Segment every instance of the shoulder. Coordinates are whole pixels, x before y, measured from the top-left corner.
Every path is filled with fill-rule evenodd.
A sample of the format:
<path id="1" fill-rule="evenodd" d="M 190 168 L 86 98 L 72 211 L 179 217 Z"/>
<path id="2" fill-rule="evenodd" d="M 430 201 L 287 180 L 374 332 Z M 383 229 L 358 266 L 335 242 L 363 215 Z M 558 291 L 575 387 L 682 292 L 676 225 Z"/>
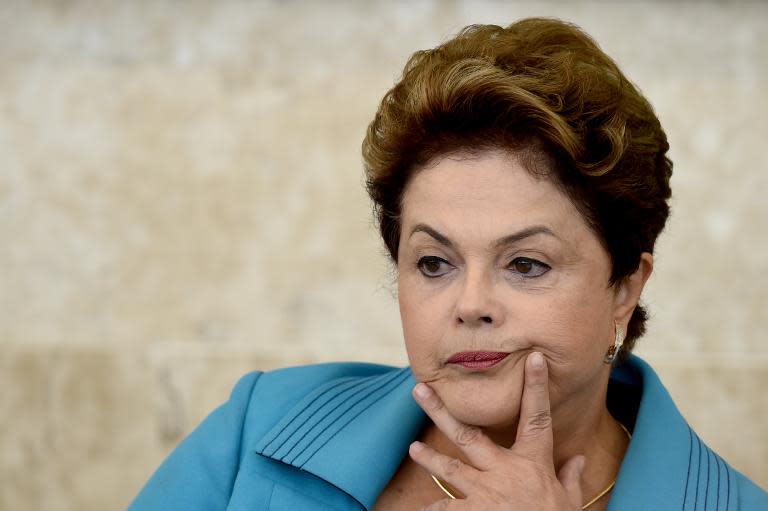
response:
<path id="1" fill-rule="evenodd" d="M 359 362 L 333 362 L 327 363 L 287 367 L 265 372 L 258 372 L 258 388 L 253 390 L 260 390 L 266 387 L 300 393 L 310 390 L 320 383 L 341 378 L 363 378 L 400 370 L 400 368 L 378 364 Z"/>
<path id="2" fill-rule="evenodd" d="M 739 488 L 739 509 L 752 510 L 768 510 L 768 493 L 756 485 L 740 473 L 736 472 L 737 483 Z"/>
<path id="3" fill-rule="evenodd" d="M 232 498 L 245 499 L 252 508 L 265 508 L 272 492 L 272 482 L 264 477 L 274 478 L 288 473 L 285 464 L 278 460 L 266 460 L 255 455 L 255 444 L 270 431 L 274 435 L 288 429 L 281 428 L 279 423 L 297 415 L 319 390 L 335 388 L 342 385 L 359 387 L 371 381 L 401 380 L 405 370 L 382 365 L 359 363 L 331 363 L 281 369 L 264 372 L 257 371 L 246 374 L 235 385 L 228 400 L 208 416 L 174 451 L 161 465 L 130 506 L 131 511 L 182 509 L 188 510 L 223 509 Z M 304 492 L 313 485 L 321 487 L 319 493 L 327 501 L 333 493 L 328 486 L 311 479 L 302 471 L 293 471 L 287 477 L 290 485 L 300 481 Z M 300 431 L 295 436 L 303 441 L 314 438 Z M 248 470 L 242 472 L 244 459 L 249 461 Z M 336 501 L 350 498 L 336 495 Z M 321 415 L 325 417 L 326 407 Z"/>
<path id="4" fill-rule="evenodd" d="M 243 423 L 238 481 L 233 489 L 233 498 L 247 497 L 251 505 L 268 492 L 254 493 L 253 488 L 265 480 L 274 487 L 280 501 L 301 499 L 300 509 L 325 509 L 319 502 L 324 502 L 335 509 L 359 509 L 352 501 L 372 506 L 381 490 L 402 460 L 411 441 L 421 427 L 423 415 L 409 393 L 414 384 L 410 369 L 363 363 L 333 363 L 282 369 L 261 374 L 251 391 Z M 376 464 L 366 463 L 375 458 Z"/>
<path id="5" fill-rule="evenodd" d="M 627 424 L 632 430 L 632 438 L 620 470 L 609 509 L 633 510 L 648 509 L 683 509 L 688 510 L 723 509 L 739 510 L 768 509 L 768 495 L 736 470 L 705 444 L 682 416 L 655 371 L 645 362 L 634 356 L 612 373 L 612 383 L 618 391 L 613 399 L 620 401 L 624 398 L 634 403 L 629 408 Z"/>
<path id="6" fill-rule="evenodd" d="M 321 385 L 331 382 L 361 379 L 403 370 L 400 368 L 372 363 L 352 362 L 338 362 L 287 367 L 269 371 L 254 371 L 243 376 L 235 385 L 230 397 L 228 404 L 235 407 L 256 406 L 263 408 L 259 403 L 268 403 L 275 415 L 279 415 L 283 405 L 291 406 Z"/>
<path id="7" fill-rule="evenodd" d="M 241 413 L 243 446 L 254 445 L 280 422 L 294 416 L 311 403 L 315 403 L 319 395 L 335 395 L 344 389 L 366 387 L 370 382 L 382 379 L 389 379 L 403 373 L 404 369 L 385 365 L 357 362 L 340 362 L 288 367 L 270 371 L 251 373 L 243 377 L 235 387 L 228 405 Z"/>
<path id="8" fill-rule="evenodd" d="M 249 405 L 258 407 L 269 414 L 278 416 L 319 387 L 329 383 L 354 381 L 401 371 L 402 368 L 376 364 L 357 362 L 340 362 L 288 367 L 270 371 L 249 373 L 242 378 L 235 387 L 232 397 L 239 400 L 247 400 Z M 265 411 L 264 403 L 270 404 Z"/>

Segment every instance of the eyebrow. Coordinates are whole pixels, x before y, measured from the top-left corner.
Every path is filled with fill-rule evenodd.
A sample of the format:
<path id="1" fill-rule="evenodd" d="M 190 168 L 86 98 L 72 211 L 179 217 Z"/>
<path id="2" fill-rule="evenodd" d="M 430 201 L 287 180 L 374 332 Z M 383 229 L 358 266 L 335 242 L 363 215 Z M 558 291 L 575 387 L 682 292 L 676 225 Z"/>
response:
<path id="1" fill-rule="evenodd" d="M 559 239 L 558 236 L 547 227 L 542 225 L 535 225 L 513 233 L 499 239 L 494 242 L 494 247 L 497 248 L 507 245 L 513 244 L 527 238 L 537 235 L 547 235 Z M 448 237 L 426 224 L 421 223 L 414 226 L 410 234 L 409 238 L 418 232 L 422 232 L 427 234 L 443 245 L 449 248 L 454 248 L 454 243 Z"/>

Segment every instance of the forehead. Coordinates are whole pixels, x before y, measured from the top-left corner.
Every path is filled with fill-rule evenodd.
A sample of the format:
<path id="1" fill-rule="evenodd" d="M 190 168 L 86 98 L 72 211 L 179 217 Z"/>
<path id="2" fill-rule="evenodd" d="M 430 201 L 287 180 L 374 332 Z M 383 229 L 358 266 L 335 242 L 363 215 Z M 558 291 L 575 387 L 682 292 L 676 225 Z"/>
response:
<path id="1" fill-rule="evenodd" d="M 445 230 L 471 231 L 477 235 L 485 234 L 492 235 L 528 227 L 533 224 L 543 224 L 554 230 L 565 232 L 572 229 L 586 227 L 586 223 L 569 198 L 551 179 L 528 171 L 517 156 L 506 152 L 494 151 L 473 155 L 460 154 L 444 157 L 419 170 L 411 180 L 405 191 L 402 204 L 403 228 L 407 230 L 408 224 L 427 222 Z"/>

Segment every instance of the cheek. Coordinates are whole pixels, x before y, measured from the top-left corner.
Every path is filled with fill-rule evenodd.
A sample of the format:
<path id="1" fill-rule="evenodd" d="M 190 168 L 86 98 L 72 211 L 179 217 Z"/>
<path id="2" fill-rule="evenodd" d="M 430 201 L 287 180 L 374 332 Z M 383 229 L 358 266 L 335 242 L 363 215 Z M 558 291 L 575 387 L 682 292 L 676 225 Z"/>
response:
<path id="1" fill-rule="evenodd" d="M 600 279 L 575 279 L 552 296 L 550 313 L 571 330 L 574 337 L 581 338 L 602 329 L 605 324 L 612 323 L 612 290 L 605 285 Z"/>
<path id="2" fill-rule="evenodd" d="M 545 314 L 539 318 L 542 323 L 539 329 L 540 338 L 550 363 L 550 378 L 554 387 L 578 387 L 604 368 L 603 357 L 612 339 L 613 329 L 611 292 L 604 289 L 589 289 L 586 285 L 583 292 L 565 294 L 550 302 Z"/>
<path id="3" fill-rule="evenodd" d="M 416 373 L 424 364 L 429 364 L 437 347 L 434 339 L 439 338 L 438 331 L 440 324 L 439 318 L 440 310 L 435 305 L 435 301 L 429 299 L 416 283 L 413 276 L 401 276 L 398 282 L 398 298 L 405 345 L 411 365 Z"/>
<path id="4" fill-rule="evenodd" d="M 442 377 L 442 362 L 450 350 L 454 317 L 454 304 L 450 289 L 425 283 L 422 275 L 411 272 L 410 276 L 401 274 L 398 283 L 398 298 L 405 346 L 411 368 L 418 381 L 433 381 Z"/>

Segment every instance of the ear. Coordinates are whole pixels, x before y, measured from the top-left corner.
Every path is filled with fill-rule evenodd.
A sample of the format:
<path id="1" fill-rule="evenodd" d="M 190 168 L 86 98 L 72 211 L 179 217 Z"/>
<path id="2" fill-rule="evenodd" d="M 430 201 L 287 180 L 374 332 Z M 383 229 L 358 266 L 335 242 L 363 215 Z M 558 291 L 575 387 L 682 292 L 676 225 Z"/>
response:
<path id="1" fill-rule="evenodd" d="M 639 265 L 636 271 L 622 280 L 617 286 L 617 290 L 614 305 L 614 318 L 616 322 L 623 326 L 625 331 L 632 314 L 639 301 L 642 292 L 645 285 L 653 270 L 653 257 L 651 253 L 643 252 L 640 257 Z"/>

